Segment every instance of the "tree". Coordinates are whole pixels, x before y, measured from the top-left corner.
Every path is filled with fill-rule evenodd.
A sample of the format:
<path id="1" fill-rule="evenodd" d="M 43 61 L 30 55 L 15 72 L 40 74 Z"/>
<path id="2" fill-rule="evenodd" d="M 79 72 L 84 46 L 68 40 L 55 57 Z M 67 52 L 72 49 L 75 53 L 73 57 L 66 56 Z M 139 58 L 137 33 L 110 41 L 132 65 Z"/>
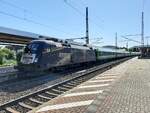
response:
<path id="1" fill-rule="evenodd" d="M 0 65 L 2 65 L 6 62 L 8 61 L 6 60 L 15 60 L 15 52 L 10 50 L 11 49 L 5 48 L 0 48 Z"/>
<path id="2" fill-rule="evenodd" d="M 4 59 L 7 54 L 3 51 L 2 50 L 1 48 L 0 51 L 0 64 L 1 66 L 4 62 Z"/>
<path id="3" fill-rule="evenodd" d="M 3 48 L 2 51 L 3 52 L 7 55 L 6 56 L 5 55 L 6 59 L 10 60 L 11 59 L 15 59 L 15 52 L 7 48 Z"/>

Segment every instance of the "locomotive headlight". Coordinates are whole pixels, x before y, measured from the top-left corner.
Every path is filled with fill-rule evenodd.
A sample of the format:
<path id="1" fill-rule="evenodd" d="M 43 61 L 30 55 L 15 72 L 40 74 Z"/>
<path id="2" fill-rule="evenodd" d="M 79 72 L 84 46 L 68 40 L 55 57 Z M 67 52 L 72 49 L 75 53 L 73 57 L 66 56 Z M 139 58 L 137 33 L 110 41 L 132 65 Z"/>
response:
<path id="1" fill-rule="evenodd" d="M 38 58 L 35 58 L 34 62 L 38 62 Z"/>

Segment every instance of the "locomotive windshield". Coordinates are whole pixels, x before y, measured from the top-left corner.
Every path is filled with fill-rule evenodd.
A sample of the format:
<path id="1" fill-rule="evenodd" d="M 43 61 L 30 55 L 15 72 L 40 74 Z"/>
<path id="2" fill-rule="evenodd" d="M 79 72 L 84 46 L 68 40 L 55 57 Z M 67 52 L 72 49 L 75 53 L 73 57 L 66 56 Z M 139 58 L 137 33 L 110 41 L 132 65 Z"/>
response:
<path id="1" fill-rule="evenodd" d="M 27 45 L 24 52 L 27 53 L 37 53 L 37 52 L 39 48 L 39 44 L 37 43 L 32 43 L 28 45 Z"/>

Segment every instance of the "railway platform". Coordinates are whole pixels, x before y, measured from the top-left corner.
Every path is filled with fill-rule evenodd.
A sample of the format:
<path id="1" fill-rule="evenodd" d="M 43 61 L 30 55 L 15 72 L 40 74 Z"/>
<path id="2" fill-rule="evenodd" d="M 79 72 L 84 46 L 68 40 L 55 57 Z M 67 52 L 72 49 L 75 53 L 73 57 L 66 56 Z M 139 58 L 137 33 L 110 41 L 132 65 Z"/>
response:
<path id="1" fill-rule="evenodd" d="M 30 112 L 33 113 L 149 113 L 150 111 L 150 59 L 143 59 L 133 58 L 119 65 L 118 65 L 103 73 L 98 75 L 91 79 L 83 83 L 59 96 L 55 98 L 35 109 Z"/>

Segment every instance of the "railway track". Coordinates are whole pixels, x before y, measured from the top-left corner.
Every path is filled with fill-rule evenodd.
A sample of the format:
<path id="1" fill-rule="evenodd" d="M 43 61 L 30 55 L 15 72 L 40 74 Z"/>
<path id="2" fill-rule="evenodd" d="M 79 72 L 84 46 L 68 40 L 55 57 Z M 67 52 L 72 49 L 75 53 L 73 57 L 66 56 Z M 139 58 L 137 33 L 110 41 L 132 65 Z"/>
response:
<path id="1" fill-rule="evenodd" d="M 19 98 L 6 103 L 0 106 L 0 113 L 11 113 L 9 112 L 17 113 L 21 112 L 22 113 L 26 113 L 44 103 L 54 98 L 71 89 L 74 87 L 75 87 L 83 82 L 84 82 L 95 76 L 100 73 L 109 69 L 113 66 L 114 66 L 120 63 L 129 59 L 130 58 L 126 58 L 122 59 L 119 60 L 115 61 L 114 61 L 98 66 L 82 71 L 78 73 L 78 76 L 70 78 L 69 79 L 59 83 L 57 83 L 53 85 L 35 92 L 21 97 Z"/>

